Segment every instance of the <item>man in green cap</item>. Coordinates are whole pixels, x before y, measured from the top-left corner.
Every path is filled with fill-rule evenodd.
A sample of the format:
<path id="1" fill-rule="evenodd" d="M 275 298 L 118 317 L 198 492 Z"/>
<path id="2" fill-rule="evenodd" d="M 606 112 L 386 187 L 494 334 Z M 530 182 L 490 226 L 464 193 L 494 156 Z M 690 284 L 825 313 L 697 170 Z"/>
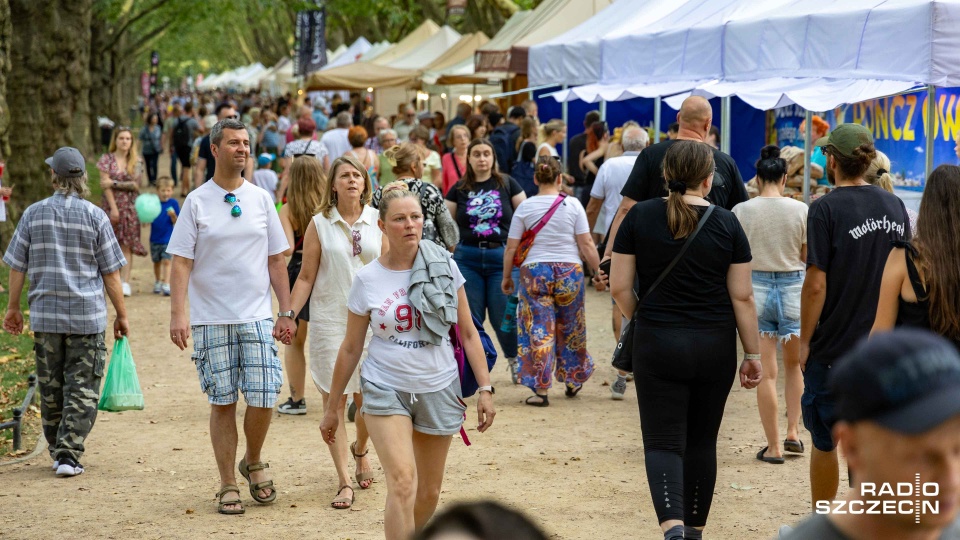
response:
<path id="1" fill-rule="evenodd" d="M 812 203 L 808 214 L 807 229 L 807 270 L 801 294 L 801 367 L 804 372 L 804 391 L 801 402 L 804 425 L 810 431 L 814 449 L 811 455 L 810 473 L 813 505 L 822 500 L 834 500 L 839 484 L 839 467 L 835 441 L 831 434 L 835 419 L 835 398 L 825 383 L 836 361 L 852 348 L 857 341 L 869 333 L 875 318 L 883 269 L 893 241 L 904 241 L 910 238 L 909 222 L 903 202 L 896 196 L 864 181 L 864 174 L 876 155 L 871 132 L 860 124 L 843 124 L 815 142 L 827 157 L 826 176 L 835 189 Z"/>

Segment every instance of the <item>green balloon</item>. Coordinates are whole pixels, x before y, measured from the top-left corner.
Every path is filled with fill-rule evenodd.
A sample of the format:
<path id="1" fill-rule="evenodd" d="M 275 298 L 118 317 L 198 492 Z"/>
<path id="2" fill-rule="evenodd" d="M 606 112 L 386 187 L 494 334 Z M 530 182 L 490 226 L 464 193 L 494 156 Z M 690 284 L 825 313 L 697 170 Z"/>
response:
<path id="1" fill-rule="evenodd" d="M 145 193 L 138 196 L 135 202 L 135 207 L 138 218 L 141 223 L 152 223 L 161 213 L 161 203 L 157 195 L 149 193 Z"/>

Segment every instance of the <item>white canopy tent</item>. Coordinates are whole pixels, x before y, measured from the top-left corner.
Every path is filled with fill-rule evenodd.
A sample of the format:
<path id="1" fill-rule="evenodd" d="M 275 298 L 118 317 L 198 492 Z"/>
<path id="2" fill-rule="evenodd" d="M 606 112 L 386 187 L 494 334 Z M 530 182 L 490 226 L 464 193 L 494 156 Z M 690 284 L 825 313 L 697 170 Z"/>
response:
<path id="1" fill-rule="evenodd" d="M 361 56 L 369 51 L 372 47 L 369 41 L 362 37 L 360 37 L 333 58 L 328 60 L 328 62 L 321 70 L 331 69 L 340 66 L 356 62 Z"/>

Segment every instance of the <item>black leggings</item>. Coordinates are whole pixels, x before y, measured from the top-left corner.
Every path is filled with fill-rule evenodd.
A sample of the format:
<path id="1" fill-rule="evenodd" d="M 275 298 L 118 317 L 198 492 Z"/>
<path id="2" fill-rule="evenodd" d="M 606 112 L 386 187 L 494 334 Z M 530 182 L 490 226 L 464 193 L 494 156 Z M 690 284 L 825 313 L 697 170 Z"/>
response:
<path id="1" fill-rule="evenodd" d="M 659 524 L 669 520 L 682 520 L 686 526 L 699 527 L 705 526 L 711 505 L 716 479 L 716 444 L 724 408 L 736 371 L 736 329 L 688 329 L 643 327 L 638 325 L 635 331 L 634 368 L 640 413 L 647 478 Z"/>

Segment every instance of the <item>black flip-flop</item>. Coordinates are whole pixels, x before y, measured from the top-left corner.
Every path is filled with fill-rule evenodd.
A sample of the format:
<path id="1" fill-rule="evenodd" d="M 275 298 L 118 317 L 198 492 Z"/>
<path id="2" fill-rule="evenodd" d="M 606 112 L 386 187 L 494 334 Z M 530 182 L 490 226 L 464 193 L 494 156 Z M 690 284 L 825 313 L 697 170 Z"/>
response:
<path id="1" fill-rule="evenodd" d="M 565 396 L 569 398 L 574 398 L 579 392 L 583 387 L 583 385 L 577 386 L 570 383 L 566 384 Z"/>
<path id="2" fill-rule="evenodd" d="M 760 450 L 756 456 L 757 459 L 764 462 L 772 464 L 784 464 L 786 460 L 782 457 L 765 457 L 764 454 L 768 449 L 768 447 L 764 447 L 764 448 Z"/>
<path id="3" fill-rule="evenodd" d="M 784 450 L 789 452 L 796 453 L 804 454 L 804 446 L 802 440 L 795 440 L 785 439 L 783 443 Z"/>
<path id="4" fill-rule="evenodd" d="M 538 407 L 545 407 L 549 406 L 549 400 L 547 395 L 534 394 L 526 399 L 524 402 L 527 405 Z"/>

